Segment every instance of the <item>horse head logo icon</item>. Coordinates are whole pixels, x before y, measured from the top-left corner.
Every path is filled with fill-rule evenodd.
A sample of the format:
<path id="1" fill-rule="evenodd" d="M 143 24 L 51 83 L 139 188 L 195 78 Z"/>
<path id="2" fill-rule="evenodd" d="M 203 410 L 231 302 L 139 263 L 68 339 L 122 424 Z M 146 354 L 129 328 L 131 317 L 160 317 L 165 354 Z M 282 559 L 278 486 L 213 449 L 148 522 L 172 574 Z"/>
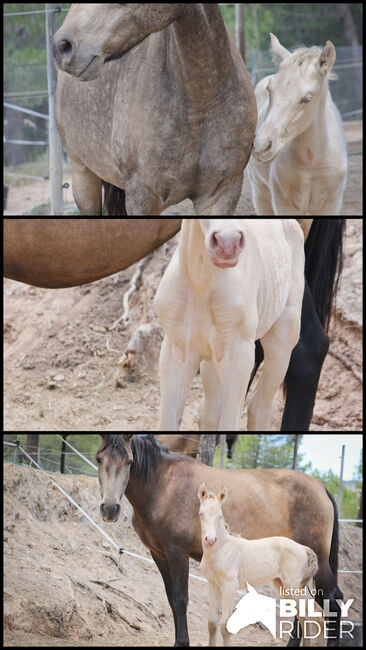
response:
<path id="1" fill-rule="evenodd" d="M 274 638 L 276 638 L 276 599 L 259 594 L 249 583 L 247 583 L 248 593 L 244 595 L 238 603 L 233 613 L 227 623 L 227 629 L 229 633 L 236 634 L 242 629 L 252 624 L 260 622 L 266 626 Z"/>

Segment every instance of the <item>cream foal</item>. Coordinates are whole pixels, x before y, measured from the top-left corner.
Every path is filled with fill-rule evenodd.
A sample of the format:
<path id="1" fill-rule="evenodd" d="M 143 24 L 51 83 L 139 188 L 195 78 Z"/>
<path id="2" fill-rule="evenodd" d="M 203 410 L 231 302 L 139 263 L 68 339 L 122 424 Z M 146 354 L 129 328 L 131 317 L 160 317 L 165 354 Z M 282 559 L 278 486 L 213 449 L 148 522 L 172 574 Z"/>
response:
<path id="1" fill-rule="evenodd" d="M 231 535 L 223 517 L 222 508 L 228 497 L 228 490 L 224 486 L 218 495 L 208 491 L 204 483 L 199 489 L 200 509 L 199 515 L 201 522 L 203 556 L 201 564 L 201 571 L 210 584 L 210 609 L 208 626 L 209 632 L 209 646 L 215 646 L 217 641 L 217 633 L 219 625 L 225 645 L 229 645 L 233 635 L 228 632 L 227 623 L 233 612 L 236 591 L 240 588 L 247 588 L 247 583 L 255 587 L 271 581 L 277 589 L 284 588 L 291 591 L 282 593 L 282 597 L 296 598 L 304 587 L 312 585 L 312 579 L 318 569 L 317 557 L 313 550 L 285 537 L 272 537 L 250 540 Z M 315 619 L 321 623 L 321 633 L 317 642 L 324 643 L 324 631 L 323 618 Z M 316 611 L 322 612 L 319 606 L 315 604 Z M 303 628 L 304 619 L 299 617 Z M 299 596 L 307 599 L 309 594 Z M 303 644 L 307 645 L 307 640 L 303 638 Z"/>
<path id="2" fill-rule="evenodd" d="M 155 310 L 163 326 L 165 333 L 160 359 L 161 391 L 161 408 L 160 431 L 178 431 L 190 384 L 200 368 L 204 389 L 204 403 L 200 415 L 199 428 L 203 431 L 238 431 L 243 403 L 254 364 L 256 339 L 261 339 L 264 352 L 264 363 L 260 380 L 249 398 L 248 411 L 248 430 L 271 430 L 271 410 L 275 394 L 285 378 L 292 351 L 299 339 L 304 283 L 304 235 L 295 219 L 197 219 L 183 219 L 179 245 L 162 279 L 155 298 Z"/>

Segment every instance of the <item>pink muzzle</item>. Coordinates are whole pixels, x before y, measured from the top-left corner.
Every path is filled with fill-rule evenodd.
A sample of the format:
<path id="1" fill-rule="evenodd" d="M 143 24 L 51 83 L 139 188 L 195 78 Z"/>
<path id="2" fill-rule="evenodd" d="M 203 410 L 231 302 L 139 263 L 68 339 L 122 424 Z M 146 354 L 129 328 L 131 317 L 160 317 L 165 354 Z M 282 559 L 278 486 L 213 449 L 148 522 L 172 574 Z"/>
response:
<path id="1" fill-rule="evenodd" d="M 209 254 L 214 265 L 220 268 L 229 268 L 237 265 L 239 256 L 244 248 L 245 240 L 243 231 L 239 230 L 238 231 L 224 232 L 213 232 L 210 237 L 209 244 Z"/>

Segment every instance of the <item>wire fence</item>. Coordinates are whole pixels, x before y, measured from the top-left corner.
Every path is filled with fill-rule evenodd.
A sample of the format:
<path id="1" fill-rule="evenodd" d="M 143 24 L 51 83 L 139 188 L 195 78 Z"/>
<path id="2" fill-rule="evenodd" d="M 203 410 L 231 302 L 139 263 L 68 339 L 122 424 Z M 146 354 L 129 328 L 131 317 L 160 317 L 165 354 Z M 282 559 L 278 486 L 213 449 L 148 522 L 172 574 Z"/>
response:
<path id="1" fill-rule="evenodd" d="M 94 527 L 98 529 L 101 534 L 103 534 L 114 547 L 119 550 L 120 556 L 124 553 L 133 557 L 152 563 L 152 560 L 143 557 L 127 551 L 108 536 L 96 523 L 65 491 L 61 486 L 50 477 L 51 481 L 61 492 L 89 521 Z M 33 448 L 33 452 L 30 454 L 21 447 L 19 440 L 19 435 L 16 442 L 4 440 L 3 442 L 5 446 L 15 451 L 28 461 L 30 465 L 34 465 L 39 470 L 46 474 L 46 470 L 42 467 L 40 463 L 34 460 L 35 450 L 37 450 L 37 456 L 40 455 L 39 447 Z M 89 460 L 88 456 L 83 455 L 66 441 L 65 444 L 72 449 L 72 451 L 63 453 L 72 455 L 83 460 L 86 465 L 94 467 L 95 475 L 97 474 L 97 467 Z M 364 571 L 356 570 L 352 570 L 338 569 L 338 573 L 349 574 L 362 574 Z M 194 574 L 190 573 L 190 577 L 206 582 L 208 582 L 203 578 Z M 361 520 L 338 520 L 341 521 L 363 521 Z M 122 536 L 126 537 L 127 533 L 127 528 Z M 61 441 L 62 439 L 60 435 L 56 434 Z M 129 519 L 128 527 L 131 522 L 131 516 Z M 187 437 L 183 435 L 180 437 L 184 438 Z M 82 473 L 90 473 L 85 471 Z"/>

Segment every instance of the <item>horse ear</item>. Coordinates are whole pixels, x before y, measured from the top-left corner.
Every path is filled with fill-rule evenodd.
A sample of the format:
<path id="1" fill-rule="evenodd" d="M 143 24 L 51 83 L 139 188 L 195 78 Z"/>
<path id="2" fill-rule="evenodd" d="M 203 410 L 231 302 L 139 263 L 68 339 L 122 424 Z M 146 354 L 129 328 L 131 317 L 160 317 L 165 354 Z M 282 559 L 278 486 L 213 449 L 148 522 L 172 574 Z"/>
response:
<path id="1" fill-rule="evenodd" d="M 202 499 L 207 497 L 207 490 L 206 485 L 204 482 L 199 489 L 198 496 L 202 501 Z"/>
<path id="2" fill-rule="evenodd" d="M 124 439 L 129 440 L 133 437 L 134 434 L 123 434 Z"/>
<path id="3" fill-rule="evenodd" d="M 327 42 L 319 57 L 319 61 L 320 73 L 325 77 L 330 71 L 335 61 L 336 57 L 336 53 L 334 45 L 331 41 L 327 41 Z"/>
<path id="4" fill-rule="evenodd" d="M 227 486 L 222 486 L 222 488 L 218 496 L 219 500 L 221 503 L 221 504 L 225 503 L 228 497 L 228 491 L 226 487 Z"/>
<path id="5" fill-rule="evenodd" d="M 270 33 L 271 40 L 272 60 L 275 64 L 278 64 L 292 54 L 288 50 L 281 45 L 279 40 L 274 34 Z"/>
<path id="6" fill-rule="evenodd" d="M 247 588 L 249 593 L 256 593 L 256 591 L 247 581 Z"/>

